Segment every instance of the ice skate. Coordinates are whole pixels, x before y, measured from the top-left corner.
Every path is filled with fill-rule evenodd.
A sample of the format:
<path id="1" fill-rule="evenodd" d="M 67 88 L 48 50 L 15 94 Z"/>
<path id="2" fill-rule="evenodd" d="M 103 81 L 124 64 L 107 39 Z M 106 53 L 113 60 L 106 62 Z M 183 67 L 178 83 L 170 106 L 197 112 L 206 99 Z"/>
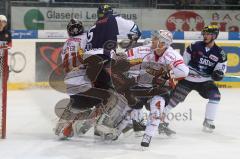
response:
<path id="1" fill-rule="evenodd" d="M 105 142 L 117 140 L 118 138 L 119 133 L 118 133 L 117 129 L 113 128 L 110 128 L 106 126 L 102 125 L 97 125 L 95 126 L 94 135 L 96 136 L 100 136 L 102 140 L 107 141 Z"/>
<path id="2" fill-rule="evenodd" d="M 146 126 L 143 121 L 143 120 L 139 122 L 135 121 L 137 120 L 132 120 L 133 124 L 133 129 L 135 133 L 136 138 L 137 137 L 139 137 L 143 136 L 143 134 L 146 128 Z"/>
<path id="3" fill-rule="evenodd" d="M 169 128 L 168 127 L 169 123 L 163 122 L 164 123 L 160 123 L 158 129 L 159 134 L 167 134 L 165 135 L 170 136 L 177 133 Z"/>
<path id="4" fill-rule="evenodd" d="M 215 127 L 214 122 L 213 124 L 213 120 L 205 119 L 203 123 L 203 131 L 206 132 L 210 132 L 210 133 L 214 131 Z"/>
<path id="5" fill-rule="evenodd" d="M 149 146 L 151 141 L 152 136 L 150 136 L 146 134 L 144 134 L 142 139 L 141 144 L 142 150 L 146 150 Z"/>

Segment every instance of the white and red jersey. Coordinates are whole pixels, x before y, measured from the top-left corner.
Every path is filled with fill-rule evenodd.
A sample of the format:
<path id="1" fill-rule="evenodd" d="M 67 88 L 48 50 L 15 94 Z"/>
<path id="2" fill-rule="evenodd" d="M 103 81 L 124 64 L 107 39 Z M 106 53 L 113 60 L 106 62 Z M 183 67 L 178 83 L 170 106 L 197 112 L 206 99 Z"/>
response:
<path id="1" fill-rule="evenodd" d="M 171 77 L 177 79 L 181 78 L 185 78 L 188 75 L 189 71 L 188 67 L 184 64 L 183 57 L 176 51 L 171 47 L 168 47 L 162 55 L 160 56 L 159 56 L 153 52 L 155 51 L 152 50 L 151 53 L 145 56 L 141 65 L 140 75 L 138 79 L 138 81 L 139 85 L 147 87 L 151 87 L 152 85 L 152 81 L 154 77 L 154 76 L 150 74 L 145 70 L 149 69 L 160 70 L 162 69 L 168 72 L 169 71 L 170 71 Z"/>
<path id="2" fill-rule="evenodd" d="M 64 81 L 67 86 L 67 93 L 71 95 L 86 91 L 87 90 L 92 87 L 92 85 L 90 81 L 86 76 L 86 68 L 84 64 L 83 66 L 83 57 L 87 41 L 87 37 L 85 33 L 84 34 L 69 38 L 64 44 L 61 54 L 62 59 L 62 63 L 65 74 L 66 72 L 65 76 Z"/>
<path id="3" fill-rule="evenodd" d="M 131 67 L 129 71 L 128 70 L 129 77 L 132 77 L 137 78 L 139 76 L 141 64 L 146 55 L 150 54 L 152 53 L 151 46 L 149 45 L 143 45 L 145 46 L 141 46 L 133 48 L 132 48 L 126 52 L 125 52 L 127 56 L 127 59 L 130 63 Z"/>

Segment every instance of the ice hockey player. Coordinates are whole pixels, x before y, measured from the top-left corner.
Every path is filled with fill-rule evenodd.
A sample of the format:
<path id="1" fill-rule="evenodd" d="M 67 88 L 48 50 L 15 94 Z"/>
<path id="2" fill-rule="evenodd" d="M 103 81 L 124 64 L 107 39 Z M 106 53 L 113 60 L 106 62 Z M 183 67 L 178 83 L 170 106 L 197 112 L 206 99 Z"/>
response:
<path id="1" fill-rule="evenodd" d="M 75 19 L 71 19 L 67 26 L 67 30 L 69 37 L 65 43 L 62 50 L 61 54 L 62 58 L 62 64 L 65 74 L 64 82 L 67 90 L 67 94 L 70 95 L 70 102 L 67 108 L 62 115 L 60 119 L 58 125 L 57 123 L 55 134 L 58 135 L 61 133 L 64 133 L 60 135 L 67 136 L 71 136 L 72 130 L 65 131 L 65 127 L 68 122 L 64 123 L 64 115 L 66 116 L 72 113 L 76 114 L 82 111 L 88 110 L 88 109 L 98 105 L 100 103 L 106 103 L 106 102 L 110 95 L 106 90 L 95 88 L 93 84 L 96 80 L 97 76 L 101 70 L 103 64 L 102 59 L 95 56 L 88 56 L 88 54 L 99 54 L 104 53 L 100 49 L 98 53 L 98 50 L 88 51 L 88 53 L 83 52 L 86 46 L 87 40 L 86 32 L 84 34 L 84 28 L 81 22 Z M 94 62 L 94 68 L 92 66 Z"/>
<path id="2" fill-rule="evenodd" d="M 172 44 L 173 38 L 172 33 L 166 30 L 161 30 L 152 32 L 152 38 L 151 53 L 145 57 L 141 66 L 140 74 L 138 80 L 138 85 L 146 88 L 150 88 L 154 89 L 159 84 L 160 90 L 163 85 L 163 79 L 168 79 L 170 78 L 178 80 L 184 78 L 188 75 L 189 71 L 188 67 L 184 64 L 182 56 L 170 46 Z M 161 117 L 160 111 L 161 112 L 165 106 L 166 101 L 163 96 L 162 97 L 160 93 L 153 96 L 150 100 L 150 112 L 144 135 L 142 139 L 141 145 L 143 148 L 148 147 L 155 132 L 157 130 L 161 121 L 160 117 Z M 163 73 L 167 71 L 167 74 Z"/>
<path id="3" fill-rule="evenodd" d="M 98 19 L 93 27 L 91 27 L 87 34 L 88 42 L 86 48 L 86 50 L 90 50 L 104 49 L 104 54 L 99 54 L 98 57 L 100 57 L 104 62 L 103 68 L 98 75 L 95 82 L 94 83 L 94 87 L 101 89 L 108 90 L 113 88 L 112 86 L 110 74 L 109 70 L 109 66 L 111 59 L 110 53 L 115 51 L 117 43 L 117 36 L 119 35 L 128 36 L 128 37 L 132 43 L 132 41 L 137 41 L 141 34 L 136 24 L 132 21 L 124 19 L 121 17 L 117 15 L 113 15 L 113 11 L 111 7 L 108 5 L 100 5 L 97 12 L 98 18 Z M 85 132 L 91 127 L 91 123 L 87 122 L 86 122 L 82 128 L 84 128 L 83 129 L 79 129 L 78 133 L 81 134 L 84 129 L 84 133 Z M 91 66 L 93 67 L 91 68 L 96 68 L 99 66 L 95 66 L 96 62 L 93 62 Z M 98 134 L 96 130 L 94 134 Z M 98 124 L 100 124 L 99 121 Z"/>
<path id="4" fill-rule="evenodd" d="M 88 40 L 86 48 L 88 50 L 102 48 L 104 49 L 104 55 L 101 55 L 102 58 L 106 60 L 110 60 L 111 53 L 110 52 L 114 50 L 115 52 L 117 45 L 117 37 L 120 35 L 124 36 L 128 36 L 133 41 L 137 41 L 141 34 L 138 27 L 133 21 L 124 19 L 118 15 L 114 15 L 113 13 L 113 9 L 108 5 L 100 5 L 98 8 L 97 13 L 98 19 L 95 24 L 95 25 L 90 28 L 87 34 Z M 111 81 L 110 78 L 105 71 L 102 71 L 97 79 L 97 82 L 95 83 L 96 87 L 107 89 L 109 88 L 107 88 L 109 84 L 107 81 Z M 107 86 L 105 85 L 108 84 Z"/>
<path id="5" fill-rule="evenodd" d="M 96 25 L 92 26 L 88 32 L 88 42 L 87 47 L 88 49 L 103 48 L 105 49 L 105 54 L 109 54 L 112 48 L 115 49 L 117 44 L 117 39 L 119 35 L 125 37 L 127 37 L 133 41 L 137 41 L 140 37 L 141 33 L 138 27 L 133 21 L 129 20 L 127 20 L 118 15 L 113 14 L 113 9 L 108 5 L 102 5 L 98 7 L 97 13 L 98 19 L 95 24 Z"/>
<path id="6" fill-rule="evenodd" d="M 176 88 L 171 96 L 169 103 L 165 108 L 164 111 L 165 114 L 168 114 L 172 108 L 175 108 L 179 103 L 184 101 L 186 97 L 192 90 L 196 90 L 203 98 L 208 99 L 208 103 L 206 105 L 205 118 L 203 122 L 203 129 L 212 132 L 215 127 L 214 122 L 217 110 L 218 109 L 221 96 L 218 87 L 214 83 L 214 81 L 218 81 L 222 80 L 226 71 L 227 67 L 227 55 L 220 47 L 216 45 L 215 40 L 217 39 L 219 32 L 219 27 L 214 25 L 210 25 L 203 28 L 202 33 L 203 39 L 202 41 L 198 41 L 194 43 L 187 47 L 183 55 L 185 64 L 190 68 L 190 73 L 185 79 L 180 81 L 176 86 Z"/>
<path id="7" fill-rule="evenodd" d="M 133 21 L 124 19 L 118 15 L 114 15 L 113 12 L 112 8 L 108 5 L 100 5 L 97 12 L 98 16 L 98 19 L 96 23 L 88 32 L 88 38 L 87 49 L 94 49 L 103 48 L 104 50 L 104 55 L 100 56 L 106 61 L 107 61 L 111 60 L 111 56 L 110 52 L 116 50 L 117 41 L 117 37 L 120 35 L 128 37 L 130 40 L 129 45 L 130 45 L 134 42 L 136 42 L 141 35 L 141 32 L 140 32 L 138 27 Z M 109 82 L 111 78 L 107 72 L 106 74 L 106 69 L 103 69 L 100 73 L 94 85 L 98 88 L 107 89 L 111 88 Z M 105 63 L 104 67 L 108 67 L 107 66 L 108 63 Z M 119 63 L 115 64 L 118 65 Z"/>
<path id="8" fill-rule="evenodd" d="M 141 64 L 144 58 L 147 54 L 151 53 L 151 50 L 150 45 L 144 45 L 138 47 L 130 48 L 126 51 L 124 52 L 116 53 L 113 57 L 113 58 L 118 60 L 116 61 L 124 60 L 129 63 L 130 67 L 125 73 L 126 76 L 132 79 L 134 79 L 134 83 L 130 87 L 133 88 L 137 83 L 137 79 L 139 75 L 140 71 Z M 142 132 L 144 132 L 146 125 L 145 127 L 145 122 L 144 115 L 142 111 L 143 106 L 145 105 L 148 98 L 138 98 L 138 100 L 135 105 L 131 105 L 131 110 L 129 110 L 128 115 L 126 118 L 125 125 L 124 127 L 124 123 L 122 123 L 121 128 L 123 129 L 122 132 L 125 133 L 132 129 L 135 133 L 136 136 L 142 136 Z M 127 86 L 128 88 L 129 89 L 129 86 Z M 120 127 L 117 128 L 120 129 Z"/>

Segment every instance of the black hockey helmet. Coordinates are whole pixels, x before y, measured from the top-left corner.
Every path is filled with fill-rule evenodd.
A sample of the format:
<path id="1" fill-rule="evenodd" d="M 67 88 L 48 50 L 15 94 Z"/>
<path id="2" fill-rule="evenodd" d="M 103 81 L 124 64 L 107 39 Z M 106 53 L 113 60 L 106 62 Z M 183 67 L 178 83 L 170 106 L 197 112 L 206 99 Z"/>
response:
<path id="1" fill-rule="evenodd" d="M 219 27 L 216 25 L 209 25 L 205 27 L 204 27 L 201 33 L 202 33 L 202 36 L 204 33 L 215 34 L 216 35 L 216 39 L 219 34 Z"/>
<path id="2" fill-rule="evenodd" d="M 100 18 L 104 17 L 104 16 L 109 14 L 113 14 L 113 10 L 110 5 L 104 4 L 106 5 L 101 5 L 98 7 L 97 14 L 98 18 Z"/>
<path id="3" fill-rule="evenodd" d="M 81 21 L 75 19 L 71 19 L 67 26 L 67 31 L 69 36 L 71 37 L 79 35 L 83 33 L 84 32 L 84 28 Z"/>

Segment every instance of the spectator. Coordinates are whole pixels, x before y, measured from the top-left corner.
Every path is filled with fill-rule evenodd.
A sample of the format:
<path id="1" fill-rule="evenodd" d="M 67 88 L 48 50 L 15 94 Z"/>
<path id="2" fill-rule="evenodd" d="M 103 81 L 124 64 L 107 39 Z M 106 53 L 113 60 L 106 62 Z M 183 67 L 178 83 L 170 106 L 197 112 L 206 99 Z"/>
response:
<path id="1" fill-rule="evenodd" d="M 6 41 L 8 46 L 11 47 L 12 45 L 12 40 L 10 31 L 6 29 L 8 28 L 6 28 L 7 26 L 7 19 L 5 15 L 0 15 L 0 41 Z"/>

